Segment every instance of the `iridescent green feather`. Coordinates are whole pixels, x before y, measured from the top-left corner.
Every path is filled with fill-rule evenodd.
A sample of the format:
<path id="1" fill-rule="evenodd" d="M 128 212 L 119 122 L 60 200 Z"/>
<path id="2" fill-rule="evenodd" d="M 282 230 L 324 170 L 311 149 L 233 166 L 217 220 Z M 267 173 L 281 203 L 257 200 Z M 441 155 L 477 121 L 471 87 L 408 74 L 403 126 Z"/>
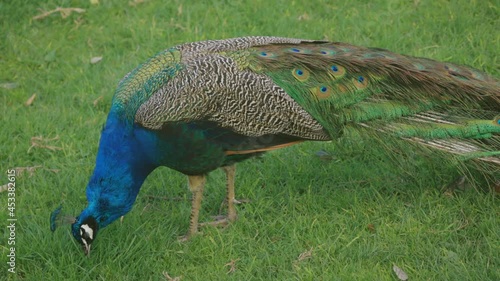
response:
<path id="1" fill-rule="evenodd" d="M 167 83 L 167 81 L 175 76 L 182 68 L 180 61 L 180 51 L 173 49 L 168 49 L 157 54 L 125 76 L 120 82 L 113 99 L 113 105 L 112 109 L 127 120 L 133 122 L 136 113 L 139 107 L 163 86 Z"/>

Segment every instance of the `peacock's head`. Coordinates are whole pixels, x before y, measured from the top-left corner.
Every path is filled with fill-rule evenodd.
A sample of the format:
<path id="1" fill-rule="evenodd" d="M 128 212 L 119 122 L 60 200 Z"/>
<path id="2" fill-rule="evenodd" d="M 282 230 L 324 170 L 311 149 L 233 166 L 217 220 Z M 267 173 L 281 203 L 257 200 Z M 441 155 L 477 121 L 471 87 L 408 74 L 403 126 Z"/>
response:
<path id="1" fill-rule="evenodd" d="M 53 233 L 59 225 L 64 225 L 71 224 L 72 229 L 72 233 L 75 239 L 82 245 L 85 255 L 89 255 L 92 242 L 95 240 L 98 230 L 103 227 L 102 218 L 106 218 L 104 216 L 98 217 L 94 215 L 87 209 L 82 212 L 78 217 L 71 216 L 62 214 L 62 206 L 60 206 L 51 213 L 50 220 L 50 228 Z"/>
<path id="2" fill-rule="evenodd" d="M 89 256 L 92 243 L 95 239 L 99 229 L 99 225 L 96 219 L 92 215 L 88 216 L 82 216 L 83 214 L 76 218 L 76 221 L 72 225 L 72 233 L 75 239 L 82 245 L 85 255 Z"/>
<path id="3" fill-rule="evenodd" d="M 108 200 L 104 199 L 96 200 L 96 203 L 89 204 L 74 221 L 71 226 L 72 230 L 72 234 L 77 241 L 82 245 L 85 255 L 89 256 L 92 243 L 95 241 L 98 232 L 121 216 L 125 214 L 117 205 L 110 205 Z"/>

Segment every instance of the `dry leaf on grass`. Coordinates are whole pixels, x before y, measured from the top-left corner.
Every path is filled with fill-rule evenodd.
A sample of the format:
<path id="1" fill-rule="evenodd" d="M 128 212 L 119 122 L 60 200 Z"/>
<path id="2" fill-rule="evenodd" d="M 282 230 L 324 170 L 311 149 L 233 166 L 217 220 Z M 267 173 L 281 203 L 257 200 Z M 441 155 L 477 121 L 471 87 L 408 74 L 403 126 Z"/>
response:
<path id="1" fill-rule="evenodd" d="M 43 167 L 40 165 L 36 165 L 38 166 L 26 167 L 18 167 L 14 168 L 16 176 L 21 176 L 24 172 L 28 172 L 30 177 L 33 176 L 34 172 L 38 169 Z"/>
<path id="2" fill-rule="evenodd" d="M 0 193 L 8 190 L 9 184 L 5 184 L 1 186 L 0 187 Z"/>
<path id="3" fill-rule="evenodd" d="M 371 223 L 367 225 L 367 230 L 372 233 L 376 233 L 376 230 L 374 224 Z"/>
<path id="4" fill-rule="evenodd" d="M 237 258 L 239 259 L 234 259 L 232 260 L 228 263 L 223 266 L 225 267 L 229 266 L 230 267 L 228 271 L 227 270 L 227 274 L 230 274 L 236 271 L 237 267 L 236 269 L 236 262 L 241 259 Z"/>
<path id="5" fill-rule="evenodd" d="M 13 89 L 18 87 L 18 84 L 14 82 L 8 82 L 4 83 L 0 83 L 0 87 L 6 89 Z"/>
<path id="6" fill-rule="evenodd" d="M 93 101 L 93 105 L 95 108 L 102 99 L 103 99 L 103 96 L 100 96 Z"/>
<path id="7" fill-rule="evenodd" d="M 171 277 L 168 273 L 168 272 L 165 271 L 162 273 L 167 281 L 180 281 L 182 277 L 182 276 L 175 277 Z"/>
<path id="8" fill-rule="evenodd" d="M 310 18 L 310 16 L 306 13 L 303 14 L 298 17 L 299 22 L 300 21 L 309 20 Z"/>
<path id="9" fill-rule="evenodd" d="M 36 97 L 36 93 L 34 94 L 25 102 L 25 106 L 29 106 L 32 105 Z"/>
<path id="10" fill-rule="evenodd" d="M 31 145 L 27 152 L 29 153 L 32 149 L 36 147 L 41 148 L 48 149 L 52 151 L 61 150 L 63 149 L 60 147 L 49 145 L 45 144 L 48 142 L 59 140 L 59 136 L 57 136 L 53 138 L 48 138 L 48 139 L 41 137 L 43 136 L 40 136 L 36 137 L 32 137 L 31 140 Z"/>
<path id="11" fill-rule="evenodd" d="M 36 20 L 42 19 L 49 16 L 54 13 L 59 12 L 60 12 L 60 14 L 63 19 L 69 16 L 72 12 L 83 13 L 85 12 L 85 9 L 79 8 L 66 8 L 58 7 L 55 9 L 50 11 L 44 12 L 42 14 L 35 16 L 31 19 Z"/>
<path id="12" fill-rule="evenodd" d="M 298 257 L 293 263 L 294 267 L 295 266 L 301 262 L 312 257 L 313 249 L 313 247 L 309 248 L 311 249 L 305 251 L 301 253 Z"/>
<path id="13" fill-rule="evenodd" d="M 145 2 L 145 0 L 134 0 L 129 2 L 129 6 L 133 6 L 134 7 L 138 5 L 139 4 L 141 4 Z"/>
<path id="14" fill-rule="evenodd" d="M 90 63 L 93 64 L 95 64 L 101 61 L 103 57 L 101 56 L 97 57 L 93 57 L 90 59 Z"/>
<path id="15" fill-rule="evenodd" d="M 393 265 L 393 270 L 396 274 L 399 280 L 405 281 L 408 280 L 408 276 L 402 269 L 395 265 Z"/>
<path id="16" fill-rule="evenodd" d="M 38 169 L 42 168 L 45 170 L 50 171 L 54 173 L 57 173 L 61 170 L 57 169 L 51 169 L 45 168 L 41 165 L 35 165 L 37 166 L 25 167 L 16 167 L 14 168 L 16 175 L 17 176 L 21 176 L 24 172 L 28 172 L 30 177 L 33 176 L 34 172 Z"/>

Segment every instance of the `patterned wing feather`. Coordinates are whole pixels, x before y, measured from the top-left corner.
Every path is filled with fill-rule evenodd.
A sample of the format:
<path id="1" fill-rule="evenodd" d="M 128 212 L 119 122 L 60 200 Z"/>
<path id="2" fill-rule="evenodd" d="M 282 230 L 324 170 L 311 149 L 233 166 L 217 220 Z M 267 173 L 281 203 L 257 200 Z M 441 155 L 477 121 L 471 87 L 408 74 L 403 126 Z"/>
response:
<path id="1" fill-rule="evenodd" d="M 330 138 L 319 123 L 301 106 L 292 98 L 267 75 L 255 72 L 250 69 L 242 69 L 242 64 L 246 58 L 234 54 L 242 49 L 247 50 L 249 46 L 261 44 L 300 43 L 298 39 L 255 37 L 218 41 L 207 41 L 179 46 L 181 70 L 167 81 L 146 101 L 139 108 L 135 116 L 135 122 L 147 128 L 158 129 L 170 122 L 189 122 L 197 120 L 212 121 L 217 123 L 224 128 L 229 128 L 237 133 L 248 136 L 260 136 L 268 134 L 283 134 L 307 139 L 326 140 Z"/>

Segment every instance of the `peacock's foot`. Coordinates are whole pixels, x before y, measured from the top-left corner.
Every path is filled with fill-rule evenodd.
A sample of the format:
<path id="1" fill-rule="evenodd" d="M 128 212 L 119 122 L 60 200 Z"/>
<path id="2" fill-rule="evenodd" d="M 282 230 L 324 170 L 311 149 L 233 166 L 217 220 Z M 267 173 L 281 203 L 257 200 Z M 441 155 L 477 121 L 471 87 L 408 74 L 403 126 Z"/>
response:
<path id="1" fill-rule="evenodd" d="M 181 242 L 186 242 L 194 235 L 189 234 L 188 234 L 178 237 L 178 241 Z"/>
<path id="2" fill-rule="evenodd" d="M 228 205 L 227 200 L 226 198 L 225 200 L 223 200 L 220 206 L 219 210 L 220 214 L 223 210 L 223 209 L 228 208 L 228 212 L 231 213 L 233 208 L 234 210 L 235 213 L 234 205 L 238 205 L 245 204 L 251 202 L 251 200 L 247 199 L 233 199 L 233 204 Z M 216 218 L 219 217 L 218 215 Z"/>
<path id="3" fill-rule="evenodd" d="M 209 226 L 216 227 L 224 227 L 228 226 L 230 222 L 234 222 L 237 218 L 237 216 L 235 216 L 230 218 L 227 216 L 223 215 L 219 215 L 212 218 L 215 220 L 208 222 L 202 223 L 198 223 L 198 228 Z M 185 235 L 178 237 L 178 241 L 181 242 L 186 242 L 191 239 L 194 235 L 202 234 L 203 233 L 199 231 L 195 231 L 197 232 L 191 233 L 191 232 Z"/>
<path id="4" fill-rule="evenodd" d="M 232 203 L 228 209 L 228 214 L 226 215 L 220 215 L 213 217 L 214 220 L 210 222 L 200 223 L 200 226 L 203 227 L 208 226 L 225 227 L 231 223 L 232 222 L 236 221 L 237 219 L 236 208 L 235 210 L 234 205 L 237 205 L 247 203 L 251 201 L 247 199 L 243 199 L 239 200 L 234 199 Z M 223 200 L 225 201 L 221 204 L 220 212 L 223 208 L 224 210 L 224 205 L 227 205 L 227 200 Z"/>
<path id="5" fill-rule="evenodd" d="M 188 235 L 185 235 L 178 237 L 178 241 L 181 242 L 185 242 L 189 240 L 189 236 Z"/>
<path id="6" fill-rule="evenodd" d="M 237 220 L 236 210 L 234 206 L 235 205 L 243 204 L 251 201 L 247 199 L 243 199 L 241 200 L 233 200 L 233 204 L 233 208 L 228 208 L 228 215 L 220 215 L 212 217 L 213 221 L 202 223 L 197 223 L 196 228 L 192 225 L 191 225 L 189 232 L 185 235 L 178 237 L 178 242 L 185 242 L 195 235 L 202 234 L 198 229 L 202 227 L 210 226 L 215 227 L 226 227 L 231 223 Z M 221 205 L 227 204 L 225 200 Z"/>
<path id="7" fill-rule="evenodd" d="M 180 242 L 186 242 L 190 240 L 193 237 L 197 235 L 201 235 L 204 233 L 202 232 L 197 230 L 195 232 L 189 231 L 188 232 L 188 233 L 182 236 L 180 236 L 176 239 Z M 198 224 L 197 228 L 198 228 L 203 224 Z"/>
<path id="8" fill-rule="evenodd" d="M 231 217 L 223 215 L 218 215 L 220 216 L 215 216 L 213 221 L 209 222 L 201 223 L 198 225 L 201 227 L 209 226 L 218 227 L 224 227 L 228 226 L 231 222 L 234 222 L 237 218 L 237 216 Z"/>
<path id="9" fill-rule="evenodd" d="M 216 227 L 224 227 L 228 226 L 231 222 L 233 222 L 237 219 L 236 215 L 231 217 L 224 215 L 219 215 L 214 217 L 213 216 L 213 221 L 206 222 L 202 223 L 198 223 L 198 228 L 209 226 Z M 191 233 L 191 232 L 185 235 L 178 237 L 178 241 L 181 242 L 185 242 L 195 235 L 201 234 L 203 233 L 199 231 L 195 231 L 197 232 Z"/>

